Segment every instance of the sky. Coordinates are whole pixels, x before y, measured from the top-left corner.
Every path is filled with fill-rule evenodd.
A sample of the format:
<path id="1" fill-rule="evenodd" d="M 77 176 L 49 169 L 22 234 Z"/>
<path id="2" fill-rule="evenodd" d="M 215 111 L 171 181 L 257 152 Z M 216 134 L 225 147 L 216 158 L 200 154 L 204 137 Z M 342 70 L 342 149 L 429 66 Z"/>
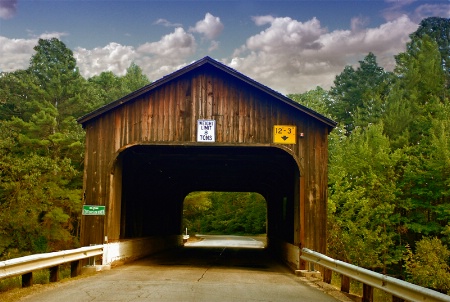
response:
<path id="1" fill-rule="evenodd" d="M 395 67 L 395 55 L 404 51 L 410 34 L 417 30 L 420 21 L 430 16 L 450 18 L 450 0 L 269 0 L 206 0 L 50 0 L 0 0 L 0 72 L 9 72 L 21 69 L 26 69 L 39 39 L 57 38 L 73 51 L 81 74 L 87 79 L 104 71 L 111 71 L 118 75 L 124 75 L 130 64 L 134 63 L 141 67 L 150 80 L 154 81 L 206 56 L 210 57 L 283 94 L 302 93 L 320 86 L 325 89 L 330 89 L 336 76 L 341 73 L 346 65 L 358 66 L 360 61 L 370 52 L 374 53 L 379 65 L 390 71 Z"/>

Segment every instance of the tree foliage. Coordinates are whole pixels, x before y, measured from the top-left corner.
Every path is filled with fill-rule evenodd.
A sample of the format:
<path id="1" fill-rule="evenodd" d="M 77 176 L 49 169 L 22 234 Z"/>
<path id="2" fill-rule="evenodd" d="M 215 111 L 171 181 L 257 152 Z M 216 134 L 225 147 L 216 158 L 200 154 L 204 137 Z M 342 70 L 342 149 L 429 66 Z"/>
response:
<path id="1" fill-rule="evenodd" d="M 414 254 L 409 247 L 405 255 L 405 267 L 407 274 L 407 280 L 421 286 L 429 288 L 448 294 L 450 294 L 450 268 L 449 264 L 450 260 L 450 252 L 447 247 L 443 245 L 439 239 L 425 237 L 417 243 L 416 250 Z"/>
<path id="2" fill-rule="evenodd" d="M 90 111 L 149 83 L 139 67 L 132 63 L 124 77 L 107 75 L 115 79 L 110 87 L 103 82 L 98 83 L 93 79 L 86 80 L 80 75 L 72 51 L 57 39 L 40 39 L 27 69 L 13 72 L 0 74 L 0 260 L 26 254 L 72 248 L 78 246 L 79 225 L 81 210 L 81 200 L 84 147 L 84 132 L 75 119 Z M 121 90 L 116 95 L 108 93 L 108 89 L 117 85 Z"/>
<path id="3" fill-rule="evenodd" d="M 448 254 L 445 250 L 450 241 L 450 173 L 449 169 L 450 135 L 449 126 L 450 116 L 447 59 L 443 58 L 448 48 L 448 19 L 431 18 L 423 21 L 417 32 L 412 34 L 405 52 L 396 55 L 396 66 L 393 73 L 385 73 L 377 67 L 373 55 L 369 55 L 356 70 L 347 66 L 342 73 L 336 77 L 335 86 L 331 88 L 327 108 L 341 125 L 329 137 L 329 223 L 328 250 L 331 256 L 366 267 L 398 274 L 404 260 L 408 279 L 418 284 L 448 292 L 446 285 L 448 269 L 444 264 L 448 262 Z M 431 260 L 440 267 L 439 276 L 425 273 L 425 268 Z M 438 253 L 431 252 L 431 246 L 439 249 Z M 400 256 L 406 251 L 407 259 Z"/>
<path id="4" fill-rule="evenodd" d="M 356 70 L 351 66 L 346 66 L 343 72 L 337 76 L 334 82 L 334 86 L 330 89 L 328 101 L 327 99 L 328 114 L 335 117 L 345 128 L 348 134 L 357 126 L 365 126 L 378 120 L 384 109 L 384 99 L 388 90 L 387 87 L 391 75 L 377 64 L 375 54 L 369 53 L 363 60 L 359 62 L 359 66 Z"/>
<path id="5" fill-rule="evenodd" d="M 184 225 L 192 232 L 222 234 L 262 234 L 266 232 L 266 207 L 265 200 L 261 195 L 256 193 L 226 192 L 193 192 L 186 197 L 184 203 Z"/>

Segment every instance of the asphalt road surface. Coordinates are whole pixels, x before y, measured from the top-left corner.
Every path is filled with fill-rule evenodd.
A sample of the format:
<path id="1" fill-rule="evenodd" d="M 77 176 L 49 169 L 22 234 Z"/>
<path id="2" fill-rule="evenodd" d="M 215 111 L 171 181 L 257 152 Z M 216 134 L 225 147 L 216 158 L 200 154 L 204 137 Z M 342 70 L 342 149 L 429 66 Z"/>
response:
<path id="1" fill-rule="evenodd" d="M 265 249 L 253 239 L 235 238 L 225 238 L 222 246 L 217 246 L 219 238 L 214 237 L 203 240 L 203 246 L 199 243 L 191 244 L 182 248 L 163 253 L 82 278 L 65 282 L 44 286 L 29 296 L 25 297 L 21 301 L 43 302 L 110 301 L 218 301 L 299 301 L 316 302 L 339 301 L 331 296 L 305 283 L 284 265 L 273 259 Z M 250 245 L 255 248 L 247 248 L 235 247 L 236 244 Z M 213 246 L 210 240 L 215 241 Z M 232 247 L 226 245 L 231 243 Z"/>
<path id="2" fill-rule="evenodd" d="M 201 241 L 192 242 L 187 244 L 187 246 L 194 247 L 221 247 L 244 248 L 264 248 L 266 244 L 262 241 L 251 237 L 228 235 L 196 235 L 196 237 L 202 239 Z"/>

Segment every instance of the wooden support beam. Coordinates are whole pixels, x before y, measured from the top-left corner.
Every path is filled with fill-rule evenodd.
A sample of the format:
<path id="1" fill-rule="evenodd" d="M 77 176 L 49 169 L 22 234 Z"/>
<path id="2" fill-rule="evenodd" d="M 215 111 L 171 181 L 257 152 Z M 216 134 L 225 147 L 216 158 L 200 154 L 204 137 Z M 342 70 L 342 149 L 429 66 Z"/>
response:
<path id="1" fill-rule="evenodd" d="M 71 277 L 75 277 L 81 274 L 81 261 L 79 260 L 77 261 L 75 261 L 71 262 Z"/>
<path id="2" fill-rule="evenodd" d="M 350 278 L 348 276 L 342 275 L 341 276 L 341 291 L 347 293 L 351 292 L 350 291 Z"/>
<path id="3" fill-rule="evenodd" d="M 373 302 L 373 287 L 365 284 L 363 284 L 363 294 L 362 301 L 365 302 Z"/>
<path id="4" fill-rule="evenodd" d="M 22 287 L 29 287 L 33 285 L 33 273 L 31 272 L 27 273 L 22 275 Z"/>
<path id="5" fill-rule="evenodd" d="M 49 269 L 50 271 L 50 282 L 58 282 L 60 278 L 59 267 L 60 266 L 54 266 Z"/>
<path id="6" fill-rule="evenodd" d="M 323 281 L 328 284 L 331 284 L 332 276 L 332 270 L 325 268 L 324 267 L 323 277 Z"/>

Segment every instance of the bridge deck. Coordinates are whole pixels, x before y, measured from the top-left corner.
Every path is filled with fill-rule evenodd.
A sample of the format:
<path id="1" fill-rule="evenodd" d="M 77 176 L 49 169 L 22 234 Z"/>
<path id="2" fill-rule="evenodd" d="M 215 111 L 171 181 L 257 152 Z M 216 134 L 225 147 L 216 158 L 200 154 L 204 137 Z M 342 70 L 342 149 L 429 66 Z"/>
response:
<path id="1" fill-rule="evenodd" d="M 314 301 L 338 301 L 324 292 L 303 283 L 283 265 L 273 259 L 265 249 L 250 249 L 218 247 L 195 247 L 191 246 L 163 253 L 84 278 L 55 285 L 25 298 L 22 301 L 124 301 Z"/>

